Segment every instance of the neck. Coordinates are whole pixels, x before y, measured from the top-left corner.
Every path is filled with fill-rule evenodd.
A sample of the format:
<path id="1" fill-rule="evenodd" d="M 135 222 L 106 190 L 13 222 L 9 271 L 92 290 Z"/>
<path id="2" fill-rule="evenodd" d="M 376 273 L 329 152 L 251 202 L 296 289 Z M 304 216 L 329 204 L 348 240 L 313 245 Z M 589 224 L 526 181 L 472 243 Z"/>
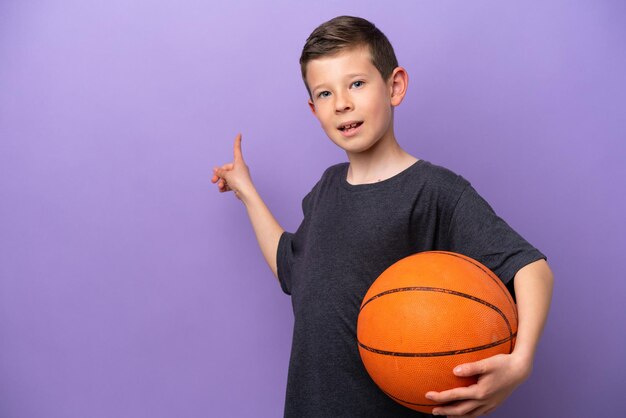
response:
<path id="1" fill-rule="evenodd" d="M 364 152 L 354 153 L 347 152 L 350 163 L 346 180 L 352 184 L 360 184 L 373 183 L 387 179 L 404 170 L 417 161 L 417 159 L 403 150 L 397 142 L 392 130 L 370 148 Z"/>

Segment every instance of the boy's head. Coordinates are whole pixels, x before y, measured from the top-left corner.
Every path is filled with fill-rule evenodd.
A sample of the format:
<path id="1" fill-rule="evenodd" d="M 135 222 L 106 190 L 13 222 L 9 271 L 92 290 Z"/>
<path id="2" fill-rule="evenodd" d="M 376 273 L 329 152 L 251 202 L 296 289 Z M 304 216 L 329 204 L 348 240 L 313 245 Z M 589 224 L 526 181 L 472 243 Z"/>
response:
<path id="1" fill-rule="evenodd" d="M 311 34 L 304 45 L 300 59 L 301 74 L 311 100 L 313 95 L 307 80 L 307 66 L 311 60 L 335 55 L 346 50 L 365 47 L 369 50 L 371 62 L 376 68 L 384 81 L 388 81 L 394 69 L 399 65 L 393 47 L 385 35 L 369 21 L 360 17 L 346 16 L 338 16 L 318 26 Z"/>
<path id="2" fill-rule="evenodd" d="M 358 17 L 340 16 L 329 21 L 316 28 L 307 40 L 300 59 L 303 79 L 309 94 L 309 106 L 330 139 L 350 155 L 370 150 L 380 150 L 397 146 L 393 129 L 393 108 L 400 104 L 406 92 L 409 77 L 403 67 L 399 67 L 392 47 L 385 35 L 367 20 Z"/>

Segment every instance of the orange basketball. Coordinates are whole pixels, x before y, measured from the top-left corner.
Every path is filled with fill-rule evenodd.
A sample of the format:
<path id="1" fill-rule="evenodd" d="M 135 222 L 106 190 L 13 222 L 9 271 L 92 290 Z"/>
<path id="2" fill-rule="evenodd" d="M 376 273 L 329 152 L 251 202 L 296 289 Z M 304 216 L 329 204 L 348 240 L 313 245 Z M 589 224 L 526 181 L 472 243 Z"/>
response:
<path id="1" fill-rule="evenodd" d="M 457 253 L 441 251 L 428 251 L 412 255 L 398 261 L 385 270 L 370 287 L 361 304 L 357 326 L 357 337 L 360 355 L 367 371 L 379 388 L 398 403 L 415 410 L 430 413 L 437 403 L 425 398 L 427 391 L 441 391 L 476 383 L 476 377 L 456 377 L 451 370 L 457 365 L 476 361 L 499 354 L 513 352 L 518 323 L 516 306 L 510 294 L 500 279 L 484 265 L 469 257 Z"/>

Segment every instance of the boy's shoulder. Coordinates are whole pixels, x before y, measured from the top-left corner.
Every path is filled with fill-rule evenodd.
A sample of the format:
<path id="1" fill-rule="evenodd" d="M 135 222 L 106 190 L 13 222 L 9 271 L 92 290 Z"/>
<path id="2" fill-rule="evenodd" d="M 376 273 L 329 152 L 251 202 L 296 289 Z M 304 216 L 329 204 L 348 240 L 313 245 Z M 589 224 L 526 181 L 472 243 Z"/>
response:
<path id="1" fill-rule="evenodd" d="M 349 162 L 339 162 L 341 163 L 336 163 L 331 165 L 324 170 L 320 179 L 322 179 L 335 175 L 339 175 L 342 171 L 344 169 L 349 165 Z"/>
<path id="2" fill-rule="evenodd" d="M 459 192 L 469 186 L 470 182 L 461 175 L 451 169 L 441 165 L 434 164 L 428 161 L 421 160 L 419 161 L 424 161 L 424 174 L 431 185 L 437 188 L 443 188 L 447 190 Z"/>
<path id="3" fill-rule="evenodd" d="M 368 194 L 373 198 L 377 191 L 384 192 L 387 196 L 395 191 L 397 196 L 401 196 L 401 200 L 406 201 L 418 198 L 422 201 L 428 200 L 442 202 L 442 206 L 448 207 L 456 202 L 471 183 L 453 170 L 426 160 L 420 159 L 405 171 L 399 178 L 380 189 L 375 182 L 372 188 L 363 189 L 360 185 L 357 190 L 349 186 L 341 177 L 346 175 L 349 162 L 343 162 L 332 164 L 325 169 L 319 178 L 302 200 L 302 208 L 305 215 L 315 206 L 320 196 L 324 194 L 324 190 L 345 190 L 349 193 L 358 190 L 370 190 L 375 193 Z M 335 192 L 330 195 L 336 197 Z"/>
<path id="4" fill-rule="evenodd" d="M 459 188 L 463 189 L 471 183 L 468 180 L 451 169 L 441 165 L 436 164 L 424 159 L 418 159 L 415 163 L 406 170 L 406 176 L 408 181 L 414 183 L 418 182 L 430 187 L 459 190 Z M 346 174 L 350 162 L 342 162 L 333 164 L 326 168 L 317 183 L 322 183 L 326 180 L 330 180 Z"/>
<path id="5" fill-rule="evenodd" d="M 414 201 L 436 201 L 441 203 L 437 205 L 445 208 L 456 203 L 471 183 L 449 168 L 420 159 L 402 173 L 394 180 L 383 185 L 379 183 L 374 183 L 364 188 L 360 185 L 355 188 L 347 183 L 345 177 L 350 162 L 344 162 L 332 164 L 325 169 L 318 180 L 304 197 L 302 201 L 302 208 L 305 215 L 316 206 L 320 197 L 326 194 L 326 190 L 334 191 L 329 195 L 334 200 L 337 196 L 336 191 L 350 194 L 364 190 L 364 194 L 359 193 L 360 198 L 367 197 L 375 199 L 378 193 L 384 193 L 387 197 L 396 195 L 401 202 Z"/>

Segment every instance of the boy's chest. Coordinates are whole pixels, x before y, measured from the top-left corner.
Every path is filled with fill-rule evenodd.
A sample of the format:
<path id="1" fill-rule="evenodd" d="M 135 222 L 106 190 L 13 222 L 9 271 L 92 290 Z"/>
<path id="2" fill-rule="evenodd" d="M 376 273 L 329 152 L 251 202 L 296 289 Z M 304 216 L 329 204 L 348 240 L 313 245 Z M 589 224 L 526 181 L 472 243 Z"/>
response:
<path id="1" fill-rule="evenodd" d="M 341 198 L 332 203 L 319 205 L 318 209 L 314 213 L 311 220 L 311 237 L 315 246 L 324 252 L 330 252 L 348 254 L 361 258 L 373 256 L 389 247 L 398 248 L 411 241 L 414 234 L 415 224 L 413 217 L 413 205 L 409 202 L 397 202 L 381 196 L 377 198 Z"/>
<path id="2" fill-rule="evenodd" d="M 326 204 L 317 206 L 312 212 L 306 238 L 306 249 L 303 254 L 302 262 L 297 268 L 297 279 L 292 290 L 292 297 L 297 317 L 305 316 L 310 319 L 315 316 L 311 312 L 324 312 L 326 316 L 335 313 L 340 322 L 352 327 L 363 297 L 375 279 L 388 267 L 396 261 L 412 252 L 411 215 L 411 205 L 394 205 L 389 201 L 355 199 L 351 201 L 336 201 L 335 205 Z"/>
<path id="3" fill-rule="evenodd" d="M 422 222 L 416 221 L 416 205 L 409 200 L 395 201 L 381 197 L 377 199 L 333 199 L 318 205 L 311 212 L 305 241 L 306 245 L 301 262 L 296 268 L 296 280 L 292 293 L 296 316 L 306 315 L 310 318 L 313 311 L 336 312 L 343 324 L 353 324 L 363 297 L 375 279 L 394 262 L 415 252 L 417 243 L 424 240 L 433 232 L 426 229 Z M 418 239 L 418 235 L 423 235 L 422 239 Z"/>

